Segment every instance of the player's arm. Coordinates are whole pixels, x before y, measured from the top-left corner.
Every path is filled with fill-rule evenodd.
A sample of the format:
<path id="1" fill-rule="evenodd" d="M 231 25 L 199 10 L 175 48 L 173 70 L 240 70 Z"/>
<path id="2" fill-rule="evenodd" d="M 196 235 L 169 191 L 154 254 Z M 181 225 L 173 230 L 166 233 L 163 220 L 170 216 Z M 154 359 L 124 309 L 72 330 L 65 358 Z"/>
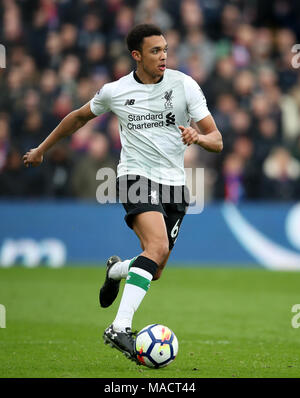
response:
<path id="1" fill-rule="evenodd" d="M 182 133 L 182 139 L 183 143 L 188 145 L 195 144 L 199 145 L 205 149 L 212 152 L 221 152 L 223 148 L 223 143 L 222 136 L 216 125 L 214 120 L 212 116 L 208 115 L 196 123 L 197 128 L 180 126 L 179 127 Z"/>
<path id="2" fill-rule="evenodd" d="M 24 164 L 27 168 L 30 165 L 34 166 L 38 166 L 42 163 L 44 154 L 60 140 L 72 134 L 82 127 L 90 120 L 97 116 L 91 112 L 90 106 L 90 102 L 89 102 L 80 108 L 69 113 L 58 125 L 39 146 L 28 151 L 23 157 Z"/>

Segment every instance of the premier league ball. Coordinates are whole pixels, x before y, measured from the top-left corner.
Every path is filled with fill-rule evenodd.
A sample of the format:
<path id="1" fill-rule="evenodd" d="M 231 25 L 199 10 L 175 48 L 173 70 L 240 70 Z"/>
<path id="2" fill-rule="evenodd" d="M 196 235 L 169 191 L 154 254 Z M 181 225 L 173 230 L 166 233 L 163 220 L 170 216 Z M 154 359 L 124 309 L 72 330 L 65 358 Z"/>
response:
<path id="1" fill-rule="evenodd" d="M 175 358 L 178 352 L 178 341 L 172 330 L 165 326 L 158 324 L 152 324 L 143 328 L 137 335 L 135 344 L 136 344 L 137 359 L 139 363 L 151 368 L 160 368 L 169 365 Z"/>

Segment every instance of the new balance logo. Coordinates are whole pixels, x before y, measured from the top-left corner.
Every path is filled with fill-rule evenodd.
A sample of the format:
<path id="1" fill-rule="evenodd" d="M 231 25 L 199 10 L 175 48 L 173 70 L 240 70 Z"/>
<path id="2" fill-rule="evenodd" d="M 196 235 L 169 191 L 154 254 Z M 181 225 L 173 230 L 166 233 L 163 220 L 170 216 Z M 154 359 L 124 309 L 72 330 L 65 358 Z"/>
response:
<path id="1" fill-rule="evenodd" d="M 175 125 L 175 115 L 173 114 L 171 113 L 173 112 L 169 112 L 166 116 L 166 126 L 173 125 Z"/>
<path id="2" fill-rule="evenodd" d="M 134 105 L 135 101 L 135 99 L 127 99 L 125 103 L 125 105 Z"/>

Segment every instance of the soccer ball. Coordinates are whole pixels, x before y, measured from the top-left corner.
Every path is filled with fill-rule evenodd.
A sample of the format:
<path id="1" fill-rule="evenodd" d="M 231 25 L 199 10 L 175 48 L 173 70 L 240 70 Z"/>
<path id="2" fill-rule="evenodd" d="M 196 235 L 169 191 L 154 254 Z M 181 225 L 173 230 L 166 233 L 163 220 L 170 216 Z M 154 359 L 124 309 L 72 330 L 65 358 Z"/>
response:
<path id="1" fill-rule="evenodd" d="M 139 363 L 151 368 L 160 368 L 169 365 L 175 358 L 178 352 L 178 340 L 172 330 L 165 326 L 158 324 L 152 324 L 145 327 L 138 333 L 135 341 L 137 358 Z"/>

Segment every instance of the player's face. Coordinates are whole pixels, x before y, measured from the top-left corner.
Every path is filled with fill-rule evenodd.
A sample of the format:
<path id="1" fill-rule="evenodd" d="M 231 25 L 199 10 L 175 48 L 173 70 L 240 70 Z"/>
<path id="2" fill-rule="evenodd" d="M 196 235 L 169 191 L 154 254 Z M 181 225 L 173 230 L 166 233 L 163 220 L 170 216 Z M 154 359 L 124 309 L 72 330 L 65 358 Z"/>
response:
<path id="1" fill-rule="evenodd" d="M 152 36 L 144 38 L 142 46 L 142 50 L 140 53 L 140 66 L 145 74 L 146 74 L 154 80 L 159 80 L 164 73 L 166 68 L 167 52 L 167 42 L 163 36 Z"/>

